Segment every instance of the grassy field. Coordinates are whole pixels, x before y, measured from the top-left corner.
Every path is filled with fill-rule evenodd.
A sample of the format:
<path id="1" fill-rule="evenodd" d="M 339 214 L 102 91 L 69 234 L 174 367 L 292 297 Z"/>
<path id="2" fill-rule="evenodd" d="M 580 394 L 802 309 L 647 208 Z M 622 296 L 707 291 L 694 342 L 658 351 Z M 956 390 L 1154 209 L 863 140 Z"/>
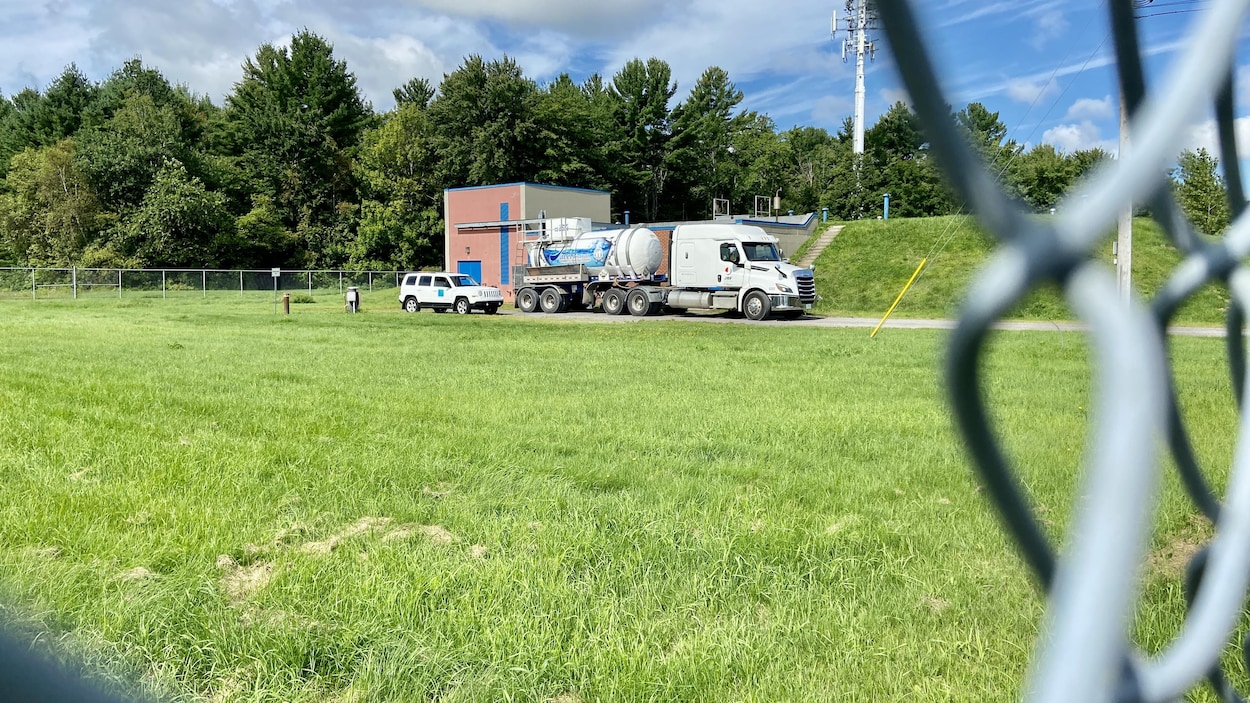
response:
<path id="1" fill-rule="evenodd" d="M 948 217 L 857 221 L 848 224 L 816 261 L 818 291 L 822 298 L 815 312 L 825 314 L 883 316 L 923 258 L 930 257 L 929 265 L 895 311 L 895 316 L 918 318 L 951 318 L 957 315 L 959 304 L 973 276 L 993 253 L 995 242 L 980 231 L 973 217 Z M 1180 261 L 1177 251 L 1165 240 L 1157 223 L 1147 218 L 1134 219 L 1133 286 L 1146 300 L 1153 296 Z M 1178 322 L 1195 325 L 1219 325 L 1223 321 L 1228 299 L 1226 287 L 1214 286 L 1203 289 L 1178 313 Z M 1019 319 L 1042 320 L 1072 320 L 1074 316 L 1056 290 L 1040 290 L 1026 299 L 1011 317 Z M 1111 269 L 1112 261 L 1110 240 L 1100 256 Z"/>
<path id="2" fill-rule="evenodd" d="M 894 332 L 870 341 L 865 331 L 648 321 L 632 324 L 559 324 L 509 316 L 402 315 L 387 294 L 375 294 L 360 315 L 341 314 L 337 297 L 275 316 L 265 300 L 6 301 L 0 306 L 0 609 L 10 622 L 116 678 L 173 699 L 220 701 L 702 701 L 1003 700 L 1016 697 L 1037 632 L 1042 599 L 1001 531 L 952 433 L 937 371 L 943 343 L 939 332 Z M 1061 540 L 1089 415 L 1087 353 L 1077 335 L 1020 333 L 998 337 L 987 370 L 996 415 L 1047 526 Z M 1179 629 L 1179 558 L 1210 534 L 1169 477 L 1144 585 L 1138 639 L 1156 649 Z M 1176 339 L 1179 381 L 1204 460 L 1222 466 L 1231 452 L 1234 418 L 1220 340 Z"/>

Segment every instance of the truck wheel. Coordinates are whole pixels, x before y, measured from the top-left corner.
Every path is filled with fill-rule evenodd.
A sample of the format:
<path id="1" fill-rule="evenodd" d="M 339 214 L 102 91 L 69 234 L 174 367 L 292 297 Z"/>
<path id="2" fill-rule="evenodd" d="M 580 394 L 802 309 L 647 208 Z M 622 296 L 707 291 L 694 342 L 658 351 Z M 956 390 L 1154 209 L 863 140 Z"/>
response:
<path id="1" fill-rule="evenodd" d="M 410 296 L 405 299 L 403 307 L 406 312 L 415 313 L 420 311 L 420 306 L 418 300 L 414 296 Z"/>
<path id="2" fill-rule="evenodd" d="M 743 311 L 747 318 L 754 321 L 764 320 L 771 311 L 771 302 L 767 295 L 760 291 L 751 291 L 746 297 L 743 304 Z"/>
<path id="3" fill-rule="evenodd" d="M 465 298 L 458 298 L 454 304 L 454 309 L 457 314 L 461 315 L 465 315 L 469 313 L 471 308 L 467 299 Z"/>
<path id="4" fill-rule="evenodd" d="M 603 312 L 609 315 L 619 315 L 625 312 L 625 302 L 626 292 L 617 288 L 611 288 L 603 295 L 602 306 Z"/>
<path id="5" fill-rule="evenodd" d="M 532 288 L 523 288 L 516 293 L 516 305 L 522 312 L 531 313 L 538 309 L 539 297 L 536 290 Z"/>
<path id="6" fill-rule="evenodd" d="M 644 290 L 637 288 L 629 292 L 626 298 L 626 302 L 631 315 L 639 317 L 647 316 L 651 309 L 651 302 L 649 297 Z"/>
<path id="7" fill-rule="evenodd" d="M 564 297 L 560 290 L 551 286 L 542 290 L 539 296 L 539 305 L 544 313 L 552 314 L 556 313 L 563 312 L 565 307 Z"/>

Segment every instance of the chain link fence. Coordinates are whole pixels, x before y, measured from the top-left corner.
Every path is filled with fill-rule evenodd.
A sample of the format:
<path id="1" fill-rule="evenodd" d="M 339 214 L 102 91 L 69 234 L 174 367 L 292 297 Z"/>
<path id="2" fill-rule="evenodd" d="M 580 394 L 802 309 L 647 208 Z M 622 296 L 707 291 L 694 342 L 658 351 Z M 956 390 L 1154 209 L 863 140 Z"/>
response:
<path id="1" fill-rule="evenodd" d="M 302 270 L 263 270 L 60 268 L 0 268 L 0 299 L 76 299 L 82 297 L 134 297 L 209 296 L 261 294 L 278 292 L 305 293 L 311 296 L 332 294 L 341 296 L 350 285 L 365 291 L 381 290 L 397 288 L 403 271 Z"/>
<path id="2" fill-rule="evenodd" d="M 1048 221 L 1031 217 L 1005 194 L 953 122 L 947 98 L 909 0 L 875 0 L 893 53 L 936 156 L 954 189 L 1001 246 L 972 283 L 950 342 L 946 379 L 950 401 L 971 458 L 1009 533 L 1046 594 L 1047 612 L 1025 688 L 1025 700 L 1048 703 L 1098 701 L 1163 703 L 1184 698 L 1205 678 L 1220 701 L 1245 701 L 1233 686 L 1226 649 L 1240 648 L 1243 661 L 1250 662 L 1250 637 L 1229 646 L 1245 612 L 1250 563 L 1250 419 L 1247 413 L 1245 323 L 1250 303 L 1250 232 L 1236 140 L 1237 51 L 1250 0 L 1224 0 L 1206 5 L 1163 80 L 1147 89 L 1134 10 L 1149 3 L 1138 0 L 1106 2 L 1122 98 L 1131 120 L 1134 148 L 1100 169 Z M 1061 288 L 1072 310 L 1088 325 L 1096 380 L 1096 407 L 1071 529 L 1062 551 L 1049 540 L 987 408 L 981 369 L 992 326 L 1032 291 L 1051 284 Z M 1169 362 L 1166 328 L 1179 306 L 1203 286 L 1227 285 L 1231 295 L 1227 324 L 1228 365 L 1235 403 L 1242 411 L 1228 485 L 1219 493 L 1209 485 L 1183 418 Z M 1188 611 L 1179 635 L 1156 654 L 1147 655 L 1130 636 L 1161 476 L 1163 446 L 1169 451 L 1195 509 L 1215 525 L 1215 537 L 1191 559 L 1183 585 Z M 1165 175 L 1204 105 L 1213 107 L 1233 221 L 1218 243 L 1198 237 L 1173 197 Z M 1153 300 L 1122 299 L 1113 273 L 1097 262 L 1095 253 L 1132 202 L 1145 202 L 1183 259 Z"/>

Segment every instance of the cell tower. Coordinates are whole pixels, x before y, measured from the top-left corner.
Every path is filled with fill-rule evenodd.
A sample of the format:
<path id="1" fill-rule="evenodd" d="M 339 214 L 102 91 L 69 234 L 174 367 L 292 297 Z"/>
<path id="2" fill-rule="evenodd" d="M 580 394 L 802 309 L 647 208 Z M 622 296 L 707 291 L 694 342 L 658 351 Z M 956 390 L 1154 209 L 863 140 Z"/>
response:
<path id="1" fill-rule="evenodd" d="M 873 0 L 846 0 L 844 23 L 847 37 L 842 41 L 842 58 L 845 63 L 849 51 L 856 55 L 856 76 L 853 153 L 861 155 L 864 151 L 865 71 L 865 59 L 875 60 L 876 43 L 869 39 L 868 33 L 878 28 L 878 14 Z M 832 19 L 832 36 L 837 37 L 839 20 L 836 9 Z"/>

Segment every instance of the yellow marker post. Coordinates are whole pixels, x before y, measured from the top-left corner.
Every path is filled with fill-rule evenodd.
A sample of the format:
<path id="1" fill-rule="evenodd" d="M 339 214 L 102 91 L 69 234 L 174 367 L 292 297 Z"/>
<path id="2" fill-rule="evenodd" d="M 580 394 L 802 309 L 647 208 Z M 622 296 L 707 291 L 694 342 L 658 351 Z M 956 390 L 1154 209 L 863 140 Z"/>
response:
<path id="1" fill-rule="evenodd" d="M 898 305 L 906 293 L 914 283 L 927 263 L 927 256 L 920 263 L 909 280 L 878 324 L 870 334 L 870 338 L 875 338 L 875 336 Z"/>

